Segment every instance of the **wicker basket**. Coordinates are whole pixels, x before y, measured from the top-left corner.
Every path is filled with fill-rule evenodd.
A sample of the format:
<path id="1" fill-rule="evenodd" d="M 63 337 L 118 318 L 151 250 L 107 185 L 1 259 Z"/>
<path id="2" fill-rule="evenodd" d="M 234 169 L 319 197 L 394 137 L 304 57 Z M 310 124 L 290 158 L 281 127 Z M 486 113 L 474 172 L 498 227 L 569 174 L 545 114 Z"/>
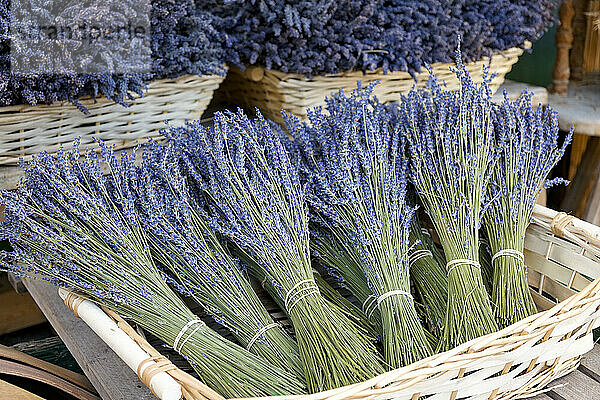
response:
<path id="1" fill-rule="evenodd" d="M 324 104 L 324 98 L 339 90 L 350 91 L 355 88 L 359 80 L 366 84 L 377 80 L 381 82 L 373 91 L 382 103 L 399 101 L 401 93 L 405 93 L 412 89 L 415 84 L 413 77 L 408 72 L 393 72 L 385 74 L 380 70 L 364 74 L 359 71 L 320 76 L 309 79 L 302 75 L 263 69 L 259 67 L 250 67 L 243 71 L 232 67 L 219 92 L 232 104 L 242 103 L 248 107 L 258 107 L 265 116 L 282 123 L 281 110 L 285 110 L 301 118 L 306 118 L 307 109 Z M 490 85 L 494 91 L 504 82 L 504 78 L 523 52 L 521 48 L 511 48 L 490 58 L 486 57 L 479 61 L 467 64 L 467 69 L 474 80 L 480 82 L 482 78 L 482 66 L 489 65 L 490 71 L 496 74 Z M 441 82 L 445 82 L 449 88 L 456 88 L 458 84 L 455 74 L 448 69 L 452 64 L 442 63 L 432 64 L 433 71 Z M 425 69 L 417 75 L 417 87 L 423 87 L 430 77 Z M 530 47 L 530 43 L 525 43 L 525 48 Z"/>
<path id="2" fill-rule="evenodd" d="M 95 102 L 91 99 L 82 99 L 81 103 L 88 108 L 89 114 L 84 114 L 70 103 L 32 106 L 22 105 L 0 107 L 0 164 L 16 164 L 21 156 L 26 159 L 42 151 L 56 152 L 62 144 L 70 144 L 80 136 L 82 149 L 93 142 L 94 137 L 120 148 L 130 147 L 138 141 L 157 136 L 159 129 L 163 128 L 165 119 L 174 124 L 179 124 L 186 120 L 197 119 L 202 115 L 224 77 L 214 75 L 206 76 L 186 75 L 175 79 L 166 79 L 155 81 L 150 84 L 144 97 L 135 99 L 129 107 L 124 107 L 101 97 Z"/>
<path id="3" fill-rule="evenodd" d="M 282 396 L 269 398 L 273 400 L 295 400 L 418 399 L 421 395 L 431 399 L 509 399 L 522 397 L 539 391 L 552 381 L 576 369 L 582 355 L 594 347 L 592 330 L 600 324 L 600 228 L 570 216 L 536 205 L 533 223 L 527 232 L 525 256 L 529 280 L 535 300 L 541 312 L 497 332 L 473 340 L 463 345 L 361 383 L 310 395 Z M 224 400 L 219 395 L 191 376 L 171 365 L 162 365 L 161 370 L 166 371 L 181 384 L 187 400 Z M 152 357 L 164 359 L 153 347 L 115 313 L 104 309 L 131 338 Z"/>

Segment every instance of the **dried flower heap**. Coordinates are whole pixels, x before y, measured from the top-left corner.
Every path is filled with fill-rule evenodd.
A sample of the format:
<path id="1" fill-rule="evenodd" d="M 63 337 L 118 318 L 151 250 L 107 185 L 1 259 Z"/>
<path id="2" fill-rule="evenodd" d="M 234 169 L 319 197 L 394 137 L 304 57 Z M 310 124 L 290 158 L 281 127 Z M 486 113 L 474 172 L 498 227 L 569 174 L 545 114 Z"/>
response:
<path id="1" fill-rule="evenodd" d="M 6 207 L 6 221 L 0 224 L 0 239 L 9 239 L 14 250 L 10 253 L 2 252 L 0 260 L 0 268 L 22 275 L 35 276 L 47 280 L 56 285 L 74 290 L 93 301 L 105 305 L 162 340 L 188 359 L 204 382 L 224 396 L 237 397 L 303 393 L 305 387 L 293 375 L 278 368 L 223 338 L 209 328 L 193 314 L 169 287 L 163 275 L 153 260 L 146 235 L 135 206 L 142 181 L 135 166 L 133 153 L 115 157 L 111 149 L 102 147 L 102 159 L 107 164 L 109 176 L 104 176 L 95 152 L 90 152 L 82 158 L 76 145 L 71 153 L 59 152 L 56 157 L 43 153 L 26 166 L 26 176 L 17 192 L 0 191 L 0 205 Z"/>
<path id="2" fill-rule="evenodd" d="M 408 140 L 411 159 L 411 179 L 423 204 L 437 231 L 447 260 L 446 268 L 448 276 L 448 300 L 442 344 L 443 349 L 449 349 L 469 340 L 497 330 L 490 303 L 482 281 L 478 248 L 482 206 L 496 156 L 493 136 L 491 92 L 485 81 L 477 86 L 471 79 L 458 54 L 456 72 L 462 87 L 456 91 L 443 90 L 432 76 L 430 91 L 413 90 L 401 101 L 398 125 Z"/>
<path id="3" fill-rule="evenodd" d="M 504 102 L 496 109 L 494 122 L 499 154 L 499 159 L 493 171 L 493 177 L 487 193 L 489 202 L 489 207 L 484 215 L 484 221 L 492 254 L 493 274 L 492 301 L 496 305 L 495 313 L 498 324 L 504 328 L 538 311 L 529 290 L 525 269 L 523 251 L 526 230 L 530 222 L 535 202 L 542 188 L 566 182 L 560 178 L 550 181 L 546 180 L 550 171 L 562 157 L 572 137 L 572 130 L 564 139 L 562 145 L 558 144 L 559 125 L 557 112 L 549 107 L 538 107 L 534 109 L 531 103 L 532 94 L 525 92 L 517 100 L 512 101 L 505 97 Z"/>
<path id="4" fill-rule="evenodd" d="M 203 172 L 206 183 L 203 187 L 214 210 L 213 226 L 232 241 L 251 261 L 249 270 L 265 283 L 283 306 L 294 327 L 306 375 L 309 391 L 315 392 L 365 380 L 383 371 L 373 344 L 356 326 L 335 308 L 331 308 L 322 298 L 314 279 L 310 260 L 308 218 L 305 192 L 299 180 L 298 173 L 272 126 L 260 116 L 252 122 L 241 112 L 215 115 L 214 129 L 206 129 L 198 123 L 191 123 L 175 140 L 181 140 L 195 171 Z"/>

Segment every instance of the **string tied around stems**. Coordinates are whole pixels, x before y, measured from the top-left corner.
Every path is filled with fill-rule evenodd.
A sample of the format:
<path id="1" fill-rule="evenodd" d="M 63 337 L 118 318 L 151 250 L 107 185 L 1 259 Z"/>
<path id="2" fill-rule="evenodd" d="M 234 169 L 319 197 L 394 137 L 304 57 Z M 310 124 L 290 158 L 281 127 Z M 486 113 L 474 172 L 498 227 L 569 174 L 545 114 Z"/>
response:
<path id="1" fill-rule="evenodd" d="M 500 257 L 505 256 L 509 256 L 515 258 L 521 262 L 522 263 L 524 263 L 524 257 L 523 252 L 517 250 L 511 249 L 502 249 L 495 253 L 492 257 L 492 263 L 493 265 L 494 261 Z"/>
<path id="2" fill-rule="evenodd" d="M 206 325 L 202 320 L 196 319 L 190 321 L 182 327 L 180 331 L 176 337 L 174 341 L 173 348 L 176 352 L 180 353 L 185 343 L 200 329 Z M 199 325 L 182 341 L 180 345 L 179 342 L 185 334 L 188 329 L 194 325 Z"/>
<path id="3" fill-rule="evenodd" d="M 370 319 L 377 305 L 376 300 L 377 302 L 377 297 L 372 294 L 367 297 L 363 303 L 361 308 L 362 308 L 364 314 L 367 315 L 367 318 Z"/>
<path id="4" fill-rule="evenodd" d="M 287 293 L 285 297 L 284 304 L 286 310 L 289 314 L 295 306 L 303 299 L 308 296 L 312 295 L 319 294 L 319 290 L 313 278 L 303 280 L 295 284 Z M 306 285 L 303 287 L 301 286 Z"/>
<path id="5" fill-rule="evenodd" d="M 271 323 L 267 325 L 258 330 L 255 335 L 251 338 L 246 347 L 247 350 L 250 351 L 255 342 L 259 339 L 261 335 L 262 335 L 269 330 L 273 328 L 280 327 L 280 324 L 276 323 Z"/>
<path id="6" fill-rule="evenodd" d="M 375 309 L 379 307 L 383 300 L 384 300 L 392 296 L 399 295 L 403 295 L 407 297 L 411 301 L 415 300 L 414 299 L 411 293 L 407 291 L 399 289 L 395 290 L 389 291 L 377 297 L 373 296 L 375 299 L 369 313 L 367 316 L 370 319 Z"/>
<path id="7" fill-rule="evenodd" d="M 449 275 L 451 271 L 459 265 L 466 264 L 464 265 L 469 265 L 478 269 L 482 268 L 481 267 L 479 263 L 477 261 L 469 259 L 455 259 L 448 262 L 447 261 L 446 267 L 447 271 L 447 275 Z"/>
<path id="8" fill-rule="evenodd" d="M 414 263 L 423 258 L 428 257 L 432 257 L 433 255 L 431 251 L 427 249 L 418 249 L 420 250 L 416 250 L 409 254 L 409 268 L 411 268 L 412 267 Z"/>

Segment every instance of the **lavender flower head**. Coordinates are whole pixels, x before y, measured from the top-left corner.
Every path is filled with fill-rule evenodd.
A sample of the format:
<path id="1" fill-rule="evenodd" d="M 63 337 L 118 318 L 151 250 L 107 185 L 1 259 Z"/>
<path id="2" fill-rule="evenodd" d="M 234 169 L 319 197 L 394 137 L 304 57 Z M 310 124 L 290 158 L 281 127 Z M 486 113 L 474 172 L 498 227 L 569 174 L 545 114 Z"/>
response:
<path id="1" fill-rule="evenodd" d="M 558 142 L 559 125 L 557 113 L 552 108 L 539 106 L 535 110 L 531 103 L 532 93 L 525 92 L 515 101 L 510 101 L 506 95 L 501 105 L 495 108 L 494 122 L 499 160 L 493 171 L 493 177 L 486 194 L 487 198 L 487 209 L 483 215 L 492 254 L 493 272 L 492 300 L 496 304 L 495 313 L 499 325 L 507 326 L 537 312 L 537 307 L 529 291 L 523 252 L 526 230 L 530 222 L 535 202 L 542 188 L 568 181 L 558 178 L 550 181 L 546 180 L 551 170 L 561 158 L 572 138 L 573 130 L 567 134 L 561 146 Z"/>
<path id="2" fill-rule="evenodd" d="M 550 107 L 533 107 L 531 101 L 533 93 L 525 91 L 515 101 L 511 101 L 505 93 L 503 103 L 494 109 L 494 127 L 499 157 L 498 165 L 494 170 L 493 182 L 489 186 L 487 194 L 487 217 L 502 225 L 507 224 L 510 231 L 516 230 L 524 235 L 525 229 L 529 223 L 534 204 L 541 189 L 568 182 L 561 178 L 547 180 L 549 173 L 562 157 L 572 140 L 573 128 L 566 136 L 559 146 L 559 134 L 558 113 Z"/>
<path id="3" fill-rule="evenodd" d="M 226 397 L 244 397 L 255 395 L 296 394 L 304 391 L 304 385 L 292 375 L 219 336 L 195 316 L 167 284 L 167 277 L 157 268 L 137 205 L 146 181 L 135 164 L 135 151 L 116 156 L 112 148 L 101 144 L 101 157 L 91 150 L 80 158 L 77 143 L 71 152 L 59 151 L 55 156 L 43 153 L 26 166 L 26 176 L 17 193 L 0 191 L 0 206 L 4 206 L 9 222 L 0 224 L 0 239 L 9 239 L 14 251 L 0 253 L 0 269 L 45 279 L 56 285 L 73 289 L 88 299 L 107 306 L 126 318 L 130 319 L 171 346 L 177 346 L 180 337 L 187 332 L 184 340 L 176 350 L 189 359 L 203 381 Z M 230 375 L 223 377 L 222 370 L 230 370 Z M 193 331 L 185 331 L 190 323 L 194 325 Z"/>
<path id="4" fill-rule="evenodd" d="M 396 122 L 404 132 L 410 156 L 410 178 L 427 211 L 430 215 L 441 238 L 448 259 L 477 257 L 477 233 L 480 227 L 483 198 L 491 177 L 491 172 L 497 158 L 493 145 L 494 140 L 491 111 L 492 105 L 491 99 L 492 95 L 488 85 L 492 77 L 484 67 L 484 78 L 482 84 L 475 84 L 460 60 L 460 52 L 457 52 L 457 65 L 453 70 L 461 83 L 461 88 L 455 91 L 445 90 L 432 74 L 428 90 L 413 90 L 403 99 L 396 114 Z"/>

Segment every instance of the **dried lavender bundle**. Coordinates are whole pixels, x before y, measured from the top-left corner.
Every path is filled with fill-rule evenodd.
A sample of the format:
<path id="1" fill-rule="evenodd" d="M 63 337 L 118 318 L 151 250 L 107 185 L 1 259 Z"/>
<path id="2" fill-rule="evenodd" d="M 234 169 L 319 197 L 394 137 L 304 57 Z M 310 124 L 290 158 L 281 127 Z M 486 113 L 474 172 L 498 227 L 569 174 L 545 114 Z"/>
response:
<path id="1" fill-rule="evenodd" d="M 428 231 L 420 223 L 418 216 L 415 216 L 411 224 L 410 236 L 410 242 L 413 243 L 409 255 L 409 269 L 412 280 L 419 295 L 425 309 L 425 314 L 429 323 L 431 331 L 435 337 L 441 338 L 444 326 L 448 292 L 448 281 L 445 271 L 445 260 L 434 243 Z"/>
<path id="2" fill-rule="evenodd" d="M 349 290 L 357 299 L 361 305 L 361 310 L 369 322 L 374 325 L 378 337 L 382 337 L 383 333 L 383 327 L 380 313 L 376 303 L 376 298 L 369 286 L 364 273 L 363 274 L 361 268 L 362 261 L 352 251 L 347 249 L 345 245 L 335 240 L 331 237 L 331 233 L 327 233 L 323 228 L 319 230 L 314 230 L 311 234 L 311 247 L 314 256 L 318 259 L 319 263 L 327 269 L 330 274 L 337 277 L 341 285 Z M 344 267 L 344 275 L 340 274 L 340 266 Z"/>
<path id="3" fill-rule="evenodd" d="M 146 153 L 141 170 L 139 208 L 145 216 L 142 221 L 149 233 L 148 239 L 153 255 L 161 265 L 169 270 L 173 278 L 172 283 L 182 294 L 193 297 L 213 319 L 228 329 L 240 344 L 250 351 L 284 370 L 294 373 L 299 381 L 304 381 L 304 373 L 297 344 L 285 331 L 282 326 L 274 322 L 241 270 L 241 264 L 231 257 L 211 228 L 205 223 L 205 213 L 202 208 L 202 199 L 194 195 L 182 174 L 180 163 L 180 151 L 173 142 L 163 146 L 155 142 Z"/>
<path id="4" fill-rule="evenodd" d="M 533 207 L 541 189 L 557 183 L 566 182 L 561 179 L 546 181 L 548 174 L 563 155 L 572 137 L 572 132 L 568 134 L 561 145 L 558 144 L 559 125 L 557 112 L 550 107 L 534 109 L 531 103 L 532 93 L 525 92 L 513 102 L 506 97 L 495 113 L 494 123 L 500 157 L 493 171 L 493 177 L 487 193 L 490 203 L 484 215 L 484 222 L 493 256 L 492 260 L 494 271 L 493 277 L 492 300 L 496 304 L 495 315 L 498 323 L 502 328 L 538 312 L 529 291 L 525 270 L 523 251 L 526 227 L 530 224 Z"/>
<path id="5" fill-rule="evenodd" d="M 133 321 L 172 347 L 189 361 L 204 382 L 224 396 L 236 397 L 302 393 L 305 386 L 291 374 L 271 365 L 244 349 L 226 340 L 210 329 L 192 313 L 171 289 L 155 264 L 135 204 L 140 182 L 134 163 L 133 153 L 115 157 L 111 148 L 102 147 L 102 161 L 107 163 L 109 176 L 104 176 L 97 154 L 91 151 L 84 157 L 79 156 L 78 145 L 69 153 L 60 151 L 56 156 L 42 153 L 26 166 L 26 176 L 17 192 L 0 191 L 0 205 L 6 207 L 6 221 L 0 225 L 0 239 L 9 239 L 14 251 L 9 253 L 3 252 L 0 258 L 0 268 L 22 275 L 37 276 L 58 286 L 72 289 L 94 302 L 104 305 Z"/>
<path id="6" fill-rule="evenodd" d="M 443 90 L 432 75 L 430 82 L 430 91 L 413 90 L 401 101 L 398 125 L 408 140 L 411 159 L 411 180 L 438 233 L 447 261 L 446 268 L 448 276 L 448 302 L 441 345 L 443 349 L 449 349 L 474 338 L 497 330 L 490 303 L 482 281 L 478 248 L 482 201 L 488 186 L 495 157 L 491 109 L 491 92 L 488 86 L 489 75 L 481 85 L 476 85 L 470 77 L 458 54 L 456 72 L 462 87 L 455 91 Z"/>
<path id="7" fill-rule="evenodd" d="M 433 354 L 424 330 L 419 320 L 410 288 L 408 261 L 410 223 L 415 209 L 406 205 L 407 181 L 407 162 L 398 131 L 389 129 L 391 116 L 372 94 L 373 86 L 359 88 L 347 96 L 341 92 L 327 99 L 324 111 L 318 108 L 308 112 L 309 123 L 301 123 L 297 117 L 286 117 L 287 128 L 301 150 L 302 169 L 309 188 L 308 202 L 314 215 L 313 221 L 329 232 L 332 241 L 343 248 L 345 253 L 356 260 L 360 272 L 374 296 L 374 306 L 380 310 L 385 361 L 392 370 Z M 332 266 L 343 277 L 356 273 L 338 260 Z"/>
<path id="8" fill-rule="evenodd" d="M 300 183 L 296 166 L 292 164 L 276 130 L 261 116 L 252 122 L 240 111 L 236 113 L 216 113 L 213 130 L 205 128 L 198 123 L 188 124 L 187 128 L 173 131 L 172 140 L 180 141 L 187 152 L 191 179 L 200 179 L 199 173 L 204 173 L 205 183 L 199 182 L 211 204 L 214 217 L 210 222 L 213 227 L 232 241 L 251 260 L 250 271 L 272 287 L 271 291 L 282 305 L 294 327 L 306 375 L 308 387 L 311 392 L 329 389 L 361 381 L 375 376 L 383 371 L 373 343 L 347 318 L 324 301 L 315 283 L 310 259 L 308 217 L 305 191 Z"/>
<path id="9" fill-rule="evenodd" d="M 342 313 L 358 326 L 366 332 L 375 340 L 380 335 L 373 323 L 371 322 L 360 308 L 344 296 L 324 279 L 318 271 L 313 270 L 315 280 L 320 291 L 323 296 L 333 307 L 337 307 Z"/>

